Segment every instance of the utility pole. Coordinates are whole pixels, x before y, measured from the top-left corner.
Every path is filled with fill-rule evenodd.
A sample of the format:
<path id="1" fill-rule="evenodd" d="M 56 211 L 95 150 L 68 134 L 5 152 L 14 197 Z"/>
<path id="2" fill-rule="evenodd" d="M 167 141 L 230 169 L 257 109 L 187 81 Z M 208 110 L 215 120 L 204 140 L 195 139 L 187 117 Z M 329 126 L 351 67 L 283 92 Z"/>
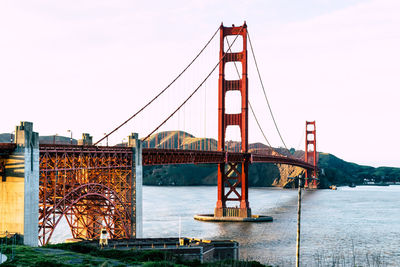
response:
<path id="1" fill-rule="evenodd" d="M 301 223 L 300 225 L 301 215 L 301 183 L 302 177 L 301 174 L 298 178 L 298 204 L 297 223 L 297 231 L 296 250 L 296 267 L 299 267 L 300 265 L 300 229 Z"/>

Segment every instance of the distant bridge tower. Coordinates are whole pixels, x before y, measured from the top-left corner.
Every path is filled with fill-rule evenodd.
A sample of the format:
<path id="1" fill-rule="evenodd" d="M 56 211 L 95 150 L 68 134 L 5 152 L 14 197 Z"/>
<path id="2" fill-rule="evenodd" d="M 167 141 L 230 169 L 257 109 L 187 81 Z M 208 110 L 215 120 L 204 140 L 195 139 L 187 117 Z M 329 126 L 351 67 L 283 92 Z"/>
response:
<path id="1" fill-rule="evenodd" d="M 309 178 L 317 178 L 317 168 L 318 158 L 316 150 L 316 126 L 315 121 L 306 121 L 306 132 L 305 153 L 305 161 L 308 163 L 312 164 L 315 168 L 311 171 L 306 169 L 306 174 L 305 187 L 312 188 L 317 188 L 318 184 L 317 180 L 313 179 L 314 180 L 309 181 Z"/>
<path id="2" fill-rule="evenodd" d="M 221 23 L 220 32 L 220 56 L 219 75 L 218 98 L 218 151 L 225 151 L 225 139 L 227 127 L 231 125 L 235 125 L 239 126 L 241 134 L 241 152 L 244 153 L 248 152 L 248 89 L 247 66 L 247 26 L 245 22 L 244 25 L 239 27 L 224 27 Z M 218 198 L 215 210 L 215 217 L 235 216 L 236 217 L 251 217 L 251 211 L 248 200 L 248 174 L 249 158 L 245 158 L 241 163 L 226 162 L 218 164 Z M 235 90 L 241 92 L 241 113 L 235 114 L 229 114 L 225 113 L 225 102 L 226 92 Z M 242 36 L 243 46 L 243 51 L 234 53 L 230 51 L 224 52 L 224 37 L 233 35 L 238 35 Z M 229 62 L 240 62 L 242 66 L 242 77 L 238 80 L 225 80 L 225 64 Z M 235 202 L 239 204 L 234 207 L 226 207 L 226 201 Z M 228 192 L 225 192 L 225 187 L 229 187 Z"/>

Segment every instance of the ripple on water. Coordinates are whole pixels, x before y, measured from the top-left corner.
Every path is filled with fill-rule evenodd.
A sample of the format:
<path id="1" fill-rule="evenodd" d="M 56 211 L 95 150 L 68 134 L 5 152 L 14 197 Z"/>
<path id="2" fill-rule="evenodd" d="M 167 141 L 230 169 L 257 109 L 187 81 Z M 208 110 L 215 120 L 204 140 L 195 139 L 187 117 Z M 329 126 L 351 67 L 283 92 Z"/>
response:
<path id="1" fill-rule="evenodd" d="M 336 190 L 321 190 L 305 192 L 302 205 L 302 251 L 302 263 L 307 266 L 330 265 L 334 262 L 347 266 L 352 264 L 353 254 L 357 264 L 362 265 L 376 261 L 384 262 L 388 266 L 400 266 L 400 196 L 400 186 L 379 187 L 375 186 L 341 187 Z M 216 187 L 210 186 L 186 187 L 163 187 L 143 186 L 144 236 L 149 237 L 158 237 L 179 236 L 179 216 L 181 220 L 181 234 L 185 236 L 214 239 L 232 239 L 240 242 L 240 256 L 244 259 L 254 259 L 266 263 L 292 266 L 294 262 L 297 218 L 297 190 L 285 190 L 278 188 L 249 188 L 249 199 L 253 214 L 269 215 L 274 217 L 274 223 L 221 223 L 201 222 L 193 219 L 193 215 L 212 213 L 215 206 L 217 191 Z M 53 241 L 62 241 L 70 235 L 66 223 L 56 230 Z"/>

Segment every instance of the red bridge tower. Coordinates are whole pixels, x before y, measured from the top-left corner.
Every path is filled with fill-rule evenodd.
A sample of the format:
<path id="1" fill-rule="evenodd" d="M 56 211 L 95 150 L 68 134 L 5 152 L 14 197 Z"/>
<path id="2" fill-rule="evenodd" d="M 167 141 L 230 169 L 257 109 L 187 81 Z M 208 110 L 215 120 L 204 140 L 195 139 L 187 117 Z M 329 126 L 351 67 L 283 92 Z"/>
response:
<path id="1" fill-rule="evenodd" d="M 312 188 L 316 188 L 318 187 L 318 183 L 316 179 L 314 178 L 317 178 L 317 165 L 318 159 L 316 149 L 316 126 L 315 121 L 306 121 L 306 133 L 305 154 L 305 161 L 311 164 L 315 167 L 312 171 L 308 170 L 306 170 L 306 174 L 305 187 Z M 312 178 L 311 182 L 308 178 Z"/>
<path id="2" fill-rule="evenodd" d="M 235 125 L 239 126 L 241 134 L 241 153 L 248 153 L 248 89 L 247 66 L 247 26 L 245 22 L 244 25 L 239 27 L 224 27 L 221 23 L 220 32 L 220 55 L 219 76 L 218 99 L 218 151 L 225 151 L 225 139 L 227 127 L 231 125 Z M 226 162 L 218 164 L 218 198 L 215 210 L 215 217 L 233 216 L 236 217 L 251 217 L 251 211 L 248 200 L 248 174 L 249 158 L 245 157 L 241 163 Z M 241 113 L 235 114 L 229 114 L 225 113 L 225 99 L 227 91 L 234 91 L 232 90 L 240 91 L 241 95 Z M 242 36 L 243 44 L 243 51 L 234 53 L 230 51 L 224 52 L 224 37 L 232 35 L 238 35 Z M 225 80 L 225 64 L 229 62 L 240 62 L 242 66 L 242 76 L 240 80 Z M 226 201 L 239 202 L 235 207 L 226 207 Z M 225 186 L 229 187 L 228 192 L 225 192 Z"/>

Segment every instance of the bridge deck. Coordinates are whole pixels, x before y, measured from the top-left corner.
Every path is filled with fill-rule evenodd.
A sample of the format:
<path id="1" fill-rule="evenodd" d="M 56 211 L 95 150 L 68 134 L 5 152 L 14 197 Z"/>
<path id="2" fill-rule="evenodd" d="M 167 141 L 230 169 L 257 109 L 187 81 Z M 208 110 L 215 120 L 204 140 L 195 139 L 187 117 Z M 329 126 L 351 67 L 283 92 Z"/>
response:
<path id="1" fill-rule="evenodd" d="M 286 164 L 300 167 L 311 170 L 315 169 L 313 165 L 298 159 L 281 156 L 266 155 L 250 153 L 227 152 L 215 151 L 185 150 L 167 149 L 144 148 L 142 153 L 143 159 L 143 165 L 152 165 L 175 164 L 215 164 L 227 162 L 241 162 L 247 159 L 252 163 L 267 163 Z"/>
<path id="2" fill-rule="evenodd" d="M 47 144 L 40 144 L 39 146 L 41 153 L 42 151 L 51 152 L 56 152 L 61 153 L 59 152 L 74 153 L 90 153 L 97 152 L 95 153 L 103 152 L 108 153 L 117 152 L 132 153 L 132 148 L 128 147 L 108 146 L 101 146 L 75 145 Z"/>
<path id="3" fill-rule="evenodd" d="M 217 151 L 185 150 L 173 149 L 143 148 L 142 154 L 142 158 L 143 165 L 156 165 L 179 164 L 217 164 L 227 162 L 241 162 L 248 159 L 251 163 L 265 163 L 286 164 L 301 167 L 306 169 L 313 170 L 314 166 L 299 159 L 291 158 L 284 156 L 265 155 L 256 153 L 225 152 Z M 60 145 L 40 144 L 40 151 L 53 152 L 82 153 L 115 153 L 117 152 L 132 153 L 132 149 L 129 147 L 86 146 L 70 145 Z"/>

